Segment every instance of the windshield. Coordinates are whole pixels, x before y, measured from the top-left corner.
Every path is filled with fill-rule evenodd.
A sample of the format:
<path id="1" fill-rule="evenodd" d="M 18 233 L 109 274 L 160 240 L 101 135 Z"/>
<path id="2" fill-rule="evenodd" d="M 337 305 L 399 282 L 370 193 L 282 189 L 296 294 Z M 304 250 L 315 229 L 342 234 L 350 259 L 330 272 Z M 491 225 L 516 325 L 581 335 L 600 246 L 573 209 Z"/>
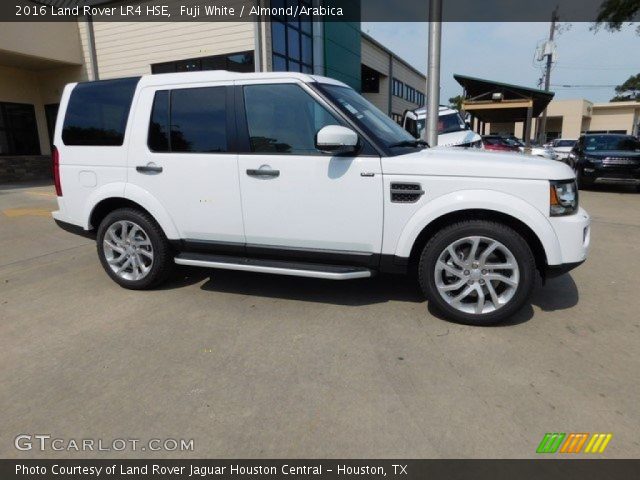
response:
<path id="1" fill-rule="evenodd" d="M 381 141 L 388 148 L 392 148 L 392 146 L 404 142 L 416 142 L 415 138 L 408 132 L 363 97 L 352 89 L 348 87 L 334 85 L 322 84 L 321 87 L 350 118 Z"/>
<path id="2" fill-rule="evenodd" d="M 593 136 L 589 136 L 585 138 L 585 150 L 589 152 L 600 151 L 611 151 L 611 150 L 640 152 L 640 142 L 633 137 L 629 136 L 599 135 L 595 135 Z"/>
<path id="3" fill-rule="evenodd" d="M 467 126 L 458 113 L 448 114 L 438 116 L 438 135 L 440 135 L 462 131 L 467 131 Z M 419 137 L 421 138 L 425 129 L 426 119 L 422 119 L 417 121 L 417 126 Z"/>
<path id="4" fill-rule="evenodd" d="M 575 145 L 576 141 L 574 140 L 560 140 L 556 142 L 555 146 L 558 147 L 572 147 Z"/>

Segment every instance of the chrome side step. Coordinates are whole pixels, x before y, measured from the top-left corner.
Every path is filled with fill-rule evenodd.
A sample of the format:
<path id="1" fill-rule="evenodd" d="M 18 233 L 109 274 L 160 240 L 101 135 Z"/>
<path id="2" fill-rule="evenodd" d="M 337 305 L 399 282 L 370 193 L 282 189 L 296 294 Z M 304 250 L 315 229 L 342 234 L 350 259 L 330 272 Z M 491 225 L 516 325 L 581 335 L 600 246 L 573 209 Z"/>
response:
<path id="1" fill-rule="evenodd" d="M 345 266 L 327 265 L 271 260 L 254 259 L 250 258 L 190 253 L 182 253 L 175 257 L 175 263 L 179 265 L 253 272 L 292 276 L 326 279 L 331 280 L 347 280 L 372 277 L 373 272 L 367 268 Z"/>

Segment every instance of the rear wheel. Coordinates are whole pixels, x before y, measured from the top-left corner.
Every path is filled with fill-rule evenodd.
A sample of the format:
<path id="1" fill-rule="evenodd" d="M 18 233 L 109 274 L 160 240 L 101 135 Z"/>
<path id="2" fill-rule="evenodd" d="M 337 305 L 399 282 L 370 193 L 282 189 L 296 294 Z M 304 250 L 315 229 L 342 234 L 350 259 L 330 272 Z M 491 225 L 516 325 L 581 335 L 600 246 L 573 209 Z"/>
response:
<path id="1" fill-rule="evenodd" d="M 97 238 L 97 247 L 99 258 L 107 274 L 118 284 L 125 288 L 137 290 L 150 289 L 162 283 L 171 273 L 173 266 L 173 260 L 169 243 L 161 229 L 149 215 L 139 210 L 126 208 L 116 210 L 107 215 L 99 226 Z"/>
<path id="2" fill-rule="evenodd" d="M 534 257 L 527 243 L 516 231 L 502 224 L 483 220 L 470 220 L 454 224 L 438 232 L 423 249 L 419 267 L 419 279 L 421 287 L 431 303 L 449 319 L 461 323 L 473 325 L 489 325 L 504 321 L 521 309 L 529 298 L 534 285 L 535 271 Z"/>

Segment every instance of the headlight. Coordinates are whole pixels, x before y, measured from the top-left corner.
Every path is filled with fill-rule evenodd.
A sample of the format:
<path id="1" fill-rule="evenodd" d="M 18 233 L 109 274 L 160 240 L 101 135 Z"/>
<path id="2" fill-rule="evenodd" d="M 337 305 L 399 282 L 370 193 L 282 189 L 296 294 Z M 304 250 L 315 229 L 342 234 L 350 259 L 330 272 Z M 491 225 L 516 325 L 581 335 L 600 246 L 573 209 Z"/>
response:
<path id="1" fill-rule="evenodd" d="M 565 181 L 550 181 L 550 216 L 563 216 L 570 215 L 576 212 L 578 208 L 578 190 L 575 180 L 569 180 Z"/>

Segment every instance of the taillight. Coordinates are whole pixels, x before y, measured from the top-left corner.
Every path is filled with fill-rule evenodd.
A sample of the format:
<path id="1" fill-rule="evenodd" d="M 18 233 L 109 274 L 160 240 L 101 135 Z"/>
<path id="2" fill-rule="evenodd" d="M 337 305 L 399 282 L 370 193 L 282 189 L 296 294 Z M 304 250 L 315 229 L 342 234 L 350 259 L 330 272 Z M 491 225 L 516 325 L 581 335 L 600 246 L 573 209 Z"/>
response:
<path id="1" fill-rule="evenodd" d="M 60 177 L 60 158 L 58 149 L 54 145 L 52 152 L 53 174 L 56 194 L 59 198 L 63 196 Z"/>

